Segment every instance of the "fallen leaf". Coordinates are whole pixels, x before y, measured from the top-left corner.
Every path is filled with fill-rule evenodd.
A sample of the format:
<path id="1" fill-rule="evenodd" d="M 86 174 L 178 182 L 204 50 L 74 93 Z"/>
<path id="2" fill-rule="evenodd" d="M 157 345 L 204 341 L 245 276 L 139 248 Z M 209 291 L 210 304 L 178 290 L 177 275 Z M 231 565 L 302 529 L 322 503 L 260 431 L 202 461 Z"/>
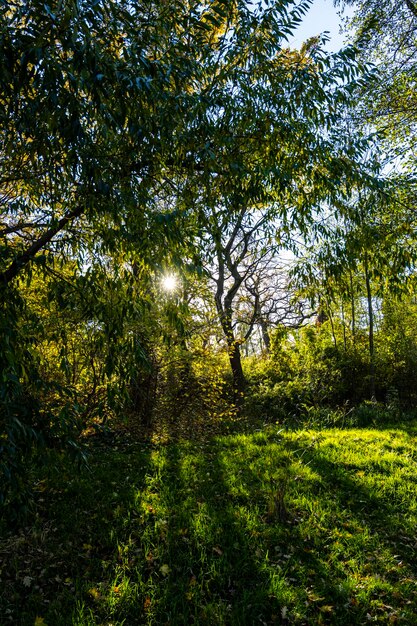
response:
<path id="1" fill-rule="evenodd" d="M 167 576 L 170 572 L 171 571 L 169 566 L 166 564 L 165 564 L 160 567 L 160 572 L 165 576 Z"/>
<path id="2" fill-rule="evenodd" d="M 98 588 L 91 588 L 88 593 L 96 600 L 98 600 L 100 597 L 100 592 L 96 589 Z"/>

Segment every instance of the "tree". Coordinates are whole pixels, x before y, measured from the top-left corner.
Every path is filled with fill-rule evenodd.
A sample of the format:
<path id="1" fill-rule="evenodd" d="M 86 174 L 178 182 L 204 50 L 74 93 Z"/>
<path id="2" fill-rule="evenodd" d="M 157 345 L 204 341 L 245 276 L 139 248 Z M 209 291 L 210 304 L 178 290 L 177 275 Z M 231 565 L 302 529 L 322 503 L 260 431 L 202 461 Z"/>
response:
<path id="1" fill-rule="evenodd" d="M 323 203 L 332 200 L 341 206 L 349 196 L 354 181 L 369 184 L 372 178 L 364 163 L 360 162 L 366 141 L 340 132 L 338 117 L 355 88 L 352 76 L 359 70 L 349 49 L 328 58 L 316 42 L 300 52 L 280 49 L 278 39 L 275 55 L 257 58 L 256 68 L 235 77 L 229 99 L 229 107 L 220 108 L 212 123 L 213 140 L 207 155 L 209 160 L 199 183 L 195 203 L 199 209 L 200 245 L 208 259 L 207 270 L 216 283 L 215 302 L 227 345 L 237 396 L 241 395 L 245 385 L 240 356 L 240 346 L 250 335 L 259 315 L 260 295 L 250 282 L 257 274 L 268 254 L 273 250 L 288 245 L 295 228 L 305 236 L 323 209 Z M 245 287 L 255 301 L 244 332 L 239 336 L 237 332 L 236 303 Z M 247 102 L 248 76 L 252 76 L 251 85 L 257 92 L 252 102 Z M 226 154 L 223 147 L 226 139 L 229 145 Z M 232 115 L 233 110 L 240 111 L 239 115 Z"/>
<path id="2" fill-rule="evenodd" d="M 199 257 L 198 236 L 220 213 L 227 228 L 242 211 L 246 219 L 267 208 L 281 218 L 284 229 L 308 229 L 321 202 L 335 193 L 344 179 L 363 177 L 355 137 L 336 141 L 334 123 L 363 76 L 351 48 L 328 58 L 316 40 L 296 53 L 282 47 L 312 2 L 305 0 L 295 6 L 287 0 L 260 6 L 227 0 L 187 4 L 174 0 L 158 4 L 123 0 L 116 2 L 15 0 L 0 8 L 0 104 L 2 173 L 0 177 L 0 325 L 8 333 L 0 348 L 2 414 L 10 456 L 16 448 L 13 438 L 22 423 L 35 424 L 34 432 L 42 432 L 40 422 L 15 408 L 25 405 L 30 413 L 36 404 L 39 375 L 35 360 L 26 348 L 27 334 L 22 319 L 27 300 L 24 284 L 69 262 L 67 298 L 73 303 L 84 297 L 85 309 L 79 323 L 82 330 L 96 323 L 97 332 L 109 342 L 104 354 L 108 391 L 122 379 L 123 362 L 134 367 L 136 355 L 140 357 L 138 313 L 128 299 L 146 291 L 146 276 L 164 260 Z M 117 301 L 116 312 L 105 319 L 106 303 Z M 30 340 L 43 344 L 43 332 L 40 326 Z M 78 289 L 83 285 L 98 296 L 90 299 Z M 58 288 L 51 298 L 60 299 Z"/>
<path id="3" fill-rule="evenodd" d="M 223 213 L 223 221 L 220 213 L 214 209 L 208 232 L 207 245 L 212 247 L 214 267 L 205 267 L 215 284 L 215 292 L 214 297 L 217 311 L 227 344 L 236 395 L 236 400 L 243 395 L 246 383 L 242 368 L 240 348 L 241 344 L 246 342 L 251 334 L 255 323 L 259 315 L 259 307 L 260 301 L 259 294 L 253 291 L 254 301 L 251 313 L 245 329 L 242 333 L 238 333 L 237 326 L 239 322 L 236 318 L 236 299 L 248 285 L 248 281 L 256 276 L 260 265 L 265 254 L 261 249 L 262 241 L 265 237 L 265 226 L 267 228 L 268 212 L 260 215 L 251 214 L 244 206 L 235 217 L 234 221 L 230 223 L 230 215 Z"/>
<path id="4" fill-rule="evenodd" d="M 237 315 L 239 323 L 250 328 L 250 321 L 255 312 L 255 320 L 254 324 L 260 331 L 261 348 L 267 355 L 271 347 L 271 332 L 278 327 L 289 329 L 295 329 L 300 327 L 316 313 L 311 308 L 308 302 L 300 296 L 292 283 L 290 275 L 294 260 L 280 258 L 278 254 L 272 251 L 259 260 L 258 266 L 255 273 L 249 273 L 245 281 L 246 294 L 239 303 Z"/>
<path id="5" fill-rule="evenodd" d="M 6 286 L 42 251 L 51 247 L 56 252 L 71 249 L 74 254 L 91 245 L 89 230 L 92 226 L 103 250 L 110 250 L 119 245 L 129 223 L 130 236 L 142 237 L 146 224 L 145 214 L 152 205 L 156 179 L 160 187 L 169 167 L 174 169 L 180 158 L 178 152 L 184 144 L 178 140 L 193 99 L 183 97 L 184 75 L 191 74 L 190 81 L 194 79 L 197 66 L 189 50 L 179 68 L 176 63 L 178 48 L 169 41 L 167 32 L 173 25 L 173 17 L 163 9 L 129 2 L 61 3 L 50 5 L 39 2 L 17 1 L 1 8 L 1 65 L 2 177 L 0 181 L 2 204 L 2 268 L 0 282 Z M 176 16 L 178 29 L 184 28 L 184 11 Z"/>
<path id="6" fill-rule="evenodd" d="M 335 0 L 335 5 L 353 6 L 355 10 L 354 16 L 348 23 L 349 29 L 354 31 L 354 40 L 363 58 L 373 61 L 378 68 L 379 76 L 378 80 L 366 86 L 359 101 L 358 116 L 363 121 L 365 120 L 380 131 L 382 137 L 388 140 L 385 145 L 387 150 L 394 150 L 394 155 L 402 157 L 406 161 L 411 159 L 414 168 L 413 148 L 415 144 L 415 126 L 417 118 L 417 104 L 415 87 L 417 64 L 417 49 L 415 43 L 417 28 L 417 5 L 414 0 Z"/>

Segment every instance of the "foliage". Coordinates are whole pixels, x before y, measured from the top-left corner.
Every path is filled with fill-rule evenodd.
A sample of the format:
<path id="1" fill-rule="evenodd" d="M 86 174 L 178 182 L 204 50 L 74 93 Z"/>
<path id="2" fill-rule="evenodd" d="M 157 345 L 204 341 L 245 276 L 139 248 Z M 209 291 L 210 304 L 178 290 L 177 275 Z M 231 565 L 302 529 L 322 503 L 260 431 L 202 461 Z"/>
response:
<path id="1" fill-rule="evenodd" d="M 393 298 L 384 300 L 381 334 L 383 338 L 380 349 L 387 364 L 384 373 L 384 380 L 393 399 L 397 397 L 400 404 L 411 406 L 415 406 L 416 400 L 417 349 L 415 332 L 416 314 L 416 304 L 414 296 L 400 299 Z"/>
<path id="2" fill-rule="evenodd" d="M 412 0 L 335 0 L 336 5 L 351 5 L 354 9 L 354 16 L 349 22 L 350 29 L 363 57 L 370 59 L 377 65 L 380 79 L 365 89 L 359 101 L 359 116 L 365 121 L 377 128 L 386 140 L 385 147 L 414 167 L 415 161 L 413 154 L 415 138 L 416 108 L 415 90 L 416 58 L 415 36 L 417 25 L 417 4 Z"/>
<path id="3" fill-rule="evenodd" d="M 206 257 L 204 267 L 213 282 L 214 300 L 228 350 L 236 392 L 243 393 L 245 385 L 240 356 L 241 345 L 249 338 L 255 323 L 262 319 L 260 285 L 269 265 L 277 264 L 274 258 L 278 249 L 294 247 L 294 232 L 305 238 L 316 232 L 317 219 L 323 212 L 325 203 L 332 202 L 339 211 L 348 202 L 355 184 L 378 188 L 379 182 L 374 161 L 364 158 L 368 140 L 362 136 L 351 135 L 342 123 L 342 113 L 351 106 L 353 94 L 364 76 L 364 68 L 356 65 L 354 49 L 347 49 L 334 56 L 327 56 L 317 41 L 315 46 L 305 46 L 300 52 L 277 49 L 273 64 L 269 56 L 254 57 L 255 63 L 253 85 L 257 94 L 252 104 L 257 110 L 250 116 L 231 117 L 227 108 L 220 110 L 221 131 L 238 138 L 235 160 L 202 176 L 196 203 L 199 209 L 199 247 L 203 247 Z M 212 153 L 217 163 L 223 164 L 225 154 L 218 148 L 221 142 L 213 141 Z M 241 321 L 239 301 L 250 302 L 246 322 Z M 239 99 L 246 90 L 239 76 L 233 88 Z M 242 179 L 241 172 L 250 171 L 252 175 Z M 303 94 L 298 94 L 300 80 L 303 86 Z"/>
<path id="4" fill-rule="evenodd" d="M 366 141 L 338 132 L 339 115 L 366 76 L 351 47 L 329 57 L 318 40 L 297 52 L 285 49 L 286 41 L 308 10 L 309 0 L 294 5 L 287 1 L 258 6 L 230 1 L 185 5 L 174 0 L 159 5 L 123 0 L 119 2 L 50 2 L 22 0 L 0 7 L 0 163 L 0 284 L 4 333 L 0 352 L 6 365 L 1 383 L 2 438 L 23 469 L 40 441 L 48 448 L 67 438 L 74 446 L 79 433 L 95 419 L 106 420 L 112 411 L 135 411 L 147 422 L 157 398 L 145 398 L 144 387 L 154 385 L 158 368 L 158 346 L 171 311 L 162 311 L 152 303 L 154 274 L 170 264 L 184 266 L 200 263 L 207 236 L 218 241 L 217 218 L 228 232 L 240 211 L 249 223 L 255 210 L 265 210 L 268 222 L 278 214 L 287 228 L 307 228 L 323 200 L 341 196 L 340 181 L 371 181 L 372 168 L 361 159 Z M 230 345 L 238 355 L 238 343 L 226 333 Z M 22 426 L 19 437 L 11 434 L 18 420 Z M 186 335 L 176 339 L 183 350 Z M 213 248 L 204 250 L 212 261 Z"/>
<path id="5" fill-rule="evenodd" d="M 272 349 L 269 358 L 248 360 L 244 367 L 251 385 L 247 406 L 249 414 L 266 420 L 283 420 L 287 423 L 310 420 L 316 411 L 326 424 L 328 407 L 340 407 L 339 424 L 343 425 L 347 414 L 351 424 L 367 424 L 365 400 L 369 399 L 370 379 L 368 339 L 366 324 L 357 303 L 358 325 L 354 334 L 333 308 L 333 324 L 329 320 L 318 326 L 309 326 L 298 331 L 278 330 L 272 342 Z M 413 298 L 388 298 L 384 301 L 383 313 L 375 332 L 374 376 L 376 399 L 387 406 L 387 413 L 381 410 L 380 419 L 390 420 L 415 406 L 416 368 L 415 303 Z M 319 419 L 313 418 L 313 424 L 320 423 Z"/>

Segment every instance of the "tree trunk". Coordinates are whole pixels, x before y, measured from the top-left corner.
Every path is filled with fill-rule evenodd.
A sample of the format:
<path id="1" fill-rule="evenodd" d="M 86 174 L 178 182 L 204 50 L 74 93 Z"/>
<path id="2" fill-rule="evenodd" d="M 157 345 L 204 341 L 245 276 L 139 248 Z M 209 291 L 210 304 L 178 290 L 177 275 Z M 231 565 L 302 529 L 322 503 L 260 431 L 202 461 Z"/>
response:
<path id="1" fill-rule="evenodd" d="M 338 347 L 337 340 L 335 332 L 334 321 L 332 313 L 329 305 L 328 310 L 328 318 L 330 322 L 332 334 L 332 336 L 335 348 L 337 351 Z"/>
<path id="2" fill-rule="evenodd" d="M 370 396 L 371 400 L 375 400 L 375 374 L 374 351 L 374 318 L 372 300 L 372 294 L 368 263 L 368 256 L 365 251 L 364 263 L 366 287 L 368 308 L 369 328 L 369 345 L 370 367 L 369 371 L 370 383 Z"/>
<path id="3" fill-rule="evenodd" d="M 355 302 L 353 286 L 353 280 L 352 271 L 350 271 L 350 286 L 351 308 L 351 328 L 352 334 L 353 344 L 355 344 L 355 335 L 356 331 L 355 316 Z"/>
<path id="4" fill-rule="evenodd" d="M 242 368 L 240 348 L 238 343 L 234 340 L 228 344 L 228 350 L 230 363 L 233 377 L 234 397 L 235 402 L 238 407 L 241 406 L 243 399 L 246 386 L 246 380 Z"/>
<path id="5" fill-rule="evenodd" d="M 268 325 L 264 318 L 260 318 L 259 322 L 261 327 L 262 337 L 265 347 L 265 351 L 268 355 L 270 352 L 270 346 L 271 342 L 269 332 Z"/>
<path id="6" fill-rule="evenodd" d="M 347 351 L 347 347 L 346 328 L 345 317 L 343 301 L 342 299 L 341 306 L 342 328 L 343 328 L 343 338 L 344 350 L 345 352 Z"/>

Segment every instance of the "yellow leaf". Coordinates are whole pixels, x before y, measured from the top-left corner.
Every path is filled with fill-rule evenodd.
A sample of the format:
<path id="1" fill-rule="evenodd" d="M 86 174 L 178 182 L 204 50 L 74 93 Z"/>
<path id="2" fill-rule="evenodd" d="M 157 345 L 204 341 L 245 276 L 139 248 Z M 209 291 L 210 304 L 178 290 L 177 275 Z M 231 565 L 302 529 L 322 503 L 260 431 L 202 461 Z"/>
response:
<path id="1" fill-rule="evenodd" d="M 92 588 L 89 590 L 89 594 L 96 600 L 98 600 L 100 597 L 100 592 L 96 589 L 98 588 Z"/>
<path id="2" fill-rule="evenodd" d="M 47 626 L 47 625 L 43 618 L 38 616 L 35 619 L 34 626 Z"/>
<path id="3" fill-rule="evenodd" d="M 89 551 L 87 550 L 91 550 L 93 548 L 92 545 L 85 543 L 84 543 L 82 547 L 84 548 L 82 549 Z"/>
<path id="4" fill-rule="evenodd" d="M 170 567 L 166 564 L 165 564 L 160 567 L 160 569 L 161 573 L 165 576 L 167 576 L 171 570 L 170 571 Z"/>
<path id="5" fill-rule="evenodd" d="M 308 599 L 312 602 L 318 602 L 324 600 L 324 597 L 320 596 L 313 591 L 308 591 Z"/>

